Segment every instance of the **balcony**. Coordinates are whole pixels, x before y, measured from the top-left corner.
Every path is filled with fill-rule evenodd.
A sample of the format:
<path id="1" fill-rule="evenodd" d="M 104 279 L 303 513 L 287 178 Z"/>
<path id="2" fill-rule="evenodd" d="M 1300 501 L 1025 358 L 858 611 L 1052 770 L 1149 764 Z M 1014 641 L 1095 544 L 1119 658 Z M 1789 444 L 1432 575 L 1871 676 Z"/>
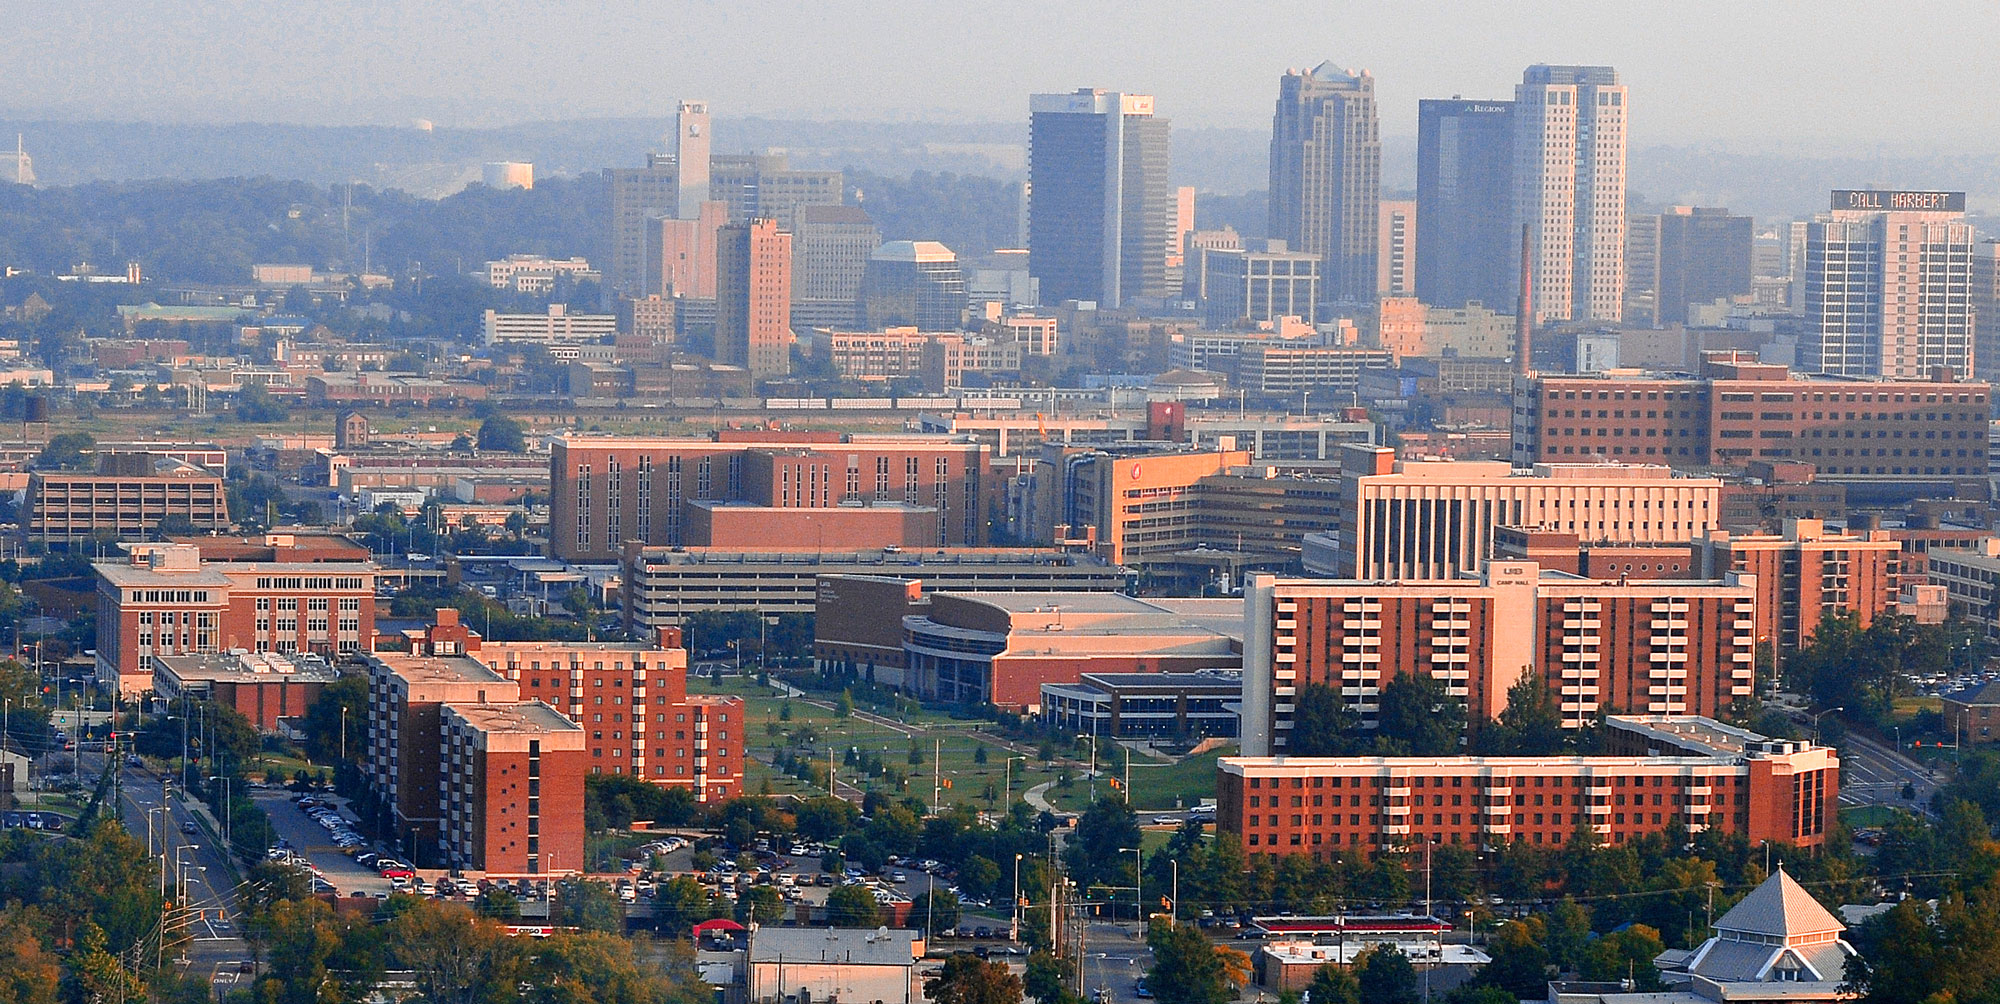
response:
<path id="1" fill-rule="evenodd" d="M 1385 834 L 1393 836 L 1407 836 L 1410 832 L 1410 826 L 1403 824 L 1386 824 L 1381 828 Z"/>
<path id="2" fill-rule="evenodd" d="M 1505 836 L 1511 834 L 1511 824 L 1486 824 L 1485 831 L 1488 835 L 1501 836 Z"/>

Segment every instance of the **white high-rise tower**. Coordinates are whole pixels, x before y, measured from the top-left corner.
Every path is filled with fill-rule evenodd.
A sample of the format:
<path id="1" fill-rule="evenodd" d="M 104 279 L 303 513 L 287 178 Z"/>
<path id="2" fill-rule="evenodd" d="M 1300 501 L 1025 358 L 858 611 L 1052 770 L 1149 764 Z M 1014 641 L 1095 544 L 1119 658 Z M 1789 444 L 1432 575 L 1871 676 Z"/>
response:
<path id="1" fill-rule="evenodd" d="M 680 101 L 677 112 L 676 152 L 677 186 L 677 218 L 685 220 L 699 219 L 701 203 L 710 199 L 710 179 L 711 145 L 709 112 L 705 101 Z"/>
<path id="2" fill-rule="evenodd" d="M 11 153 L 0 154 L 0 180 L 26 185 L 34 185 L 35 179 L 31 157 L 25 153 L 22 134 L 17 133 L 17 141 L 16 150 Z"/>
<path id="3" fill-rule="evenodd" d="M 1627 90 L 1612 67 L 1538 65 L 1529 67 L 1515 93 L 1515 230 L 1528 225 L 1533 263 L 1534 310 L 1537 320 L 1583 320 L 1617 322 L 1621 316 L 1624 281 Z"/>

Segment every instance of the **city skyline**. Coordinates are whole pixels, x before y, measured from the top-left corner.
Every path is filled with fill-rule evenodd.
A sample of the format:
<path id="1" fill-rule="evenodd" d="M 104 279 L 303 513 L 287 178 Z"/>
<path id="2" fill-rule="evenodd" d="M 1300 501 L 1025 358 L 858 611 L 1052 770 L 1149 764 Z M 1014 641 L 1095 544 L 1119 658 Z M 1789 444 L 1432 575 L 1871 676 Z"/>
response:
<path id="1" fill-rule="evenodd" d="M 1650 16 L 1567 3 L 1501 12 L 1383 9 L 1324 29 L 1325 19 L 1260 18 L 1177 33 L 1171 8 L 1141 23 L 1039 3 L 1013 4 L 1010 18 L 927 28 L 922 45 L 871 2 L 828 5 L 811 12 L 598 5 L 565 17 L 561 2 L 530 15 L 450 3 L 405 10 L 286 12 L 249 6 L 152 7 L 93 2 L 38 12 L 0 42 L 0 58 L 17 68 L 0 116 L 69 119 L 403 124 L 416 117 L 465 127 L 525 121 L 668 114 L 678 100 L 700 98 L 752 115 L 869 120 L 1011 121 L 1021 94 L 1062 89 L 1079 72 L 1099 86 L 1154 94 L 1184 128 L 1253 127 L 1268 113 L 1270 76 L 1326 60 L 1368 71 L 1378 80 L 1384 136 L 1414 136 L 1418 99 L 1480 94 L 1533 63 L 1615 65 L 1648 102 L 1632 124 L 1635 143 L 1713 141 L 1784 147 L 1815 144 L 1953 146 L 2000 126 L 2000 113 L 1977 99 L 1991 86 L 1991 72 L 1969 60 L 1928 66 L 1920 76 L 1850 72 L 1854 66 L 1888 65 L 1919 43 L 1923 27 L 1894 21 L 1854 34 L 1838 8 L 1816 7 L 1810 22 L 1783 9 L 1725 10 L 1734 30 L 1676 40 L 1678 26 L 1719 23 L 1697 10 Z M 846 59 L 790 62 L 788 73 L 774 75 L 727 43 L 732 36 L 837 49 Z M 1964 4 L 1946 17 L 1960 35 L 2000 28 L 2000 13 Z M 1016 47 L 990 44 L 995 24 L 1014 37 L 1039 39 L 1035 59 L 1020 60 Z M 1925 115 L 1858 115 L 1854 111 L 1922 100 Z M 1832 46 L 1849 55 L 1837 69 L 1813 57 Z M 278 48 L 289 54 L 282 63 L 251 56 Z M 560 45 L 550 45 L 549 23 L 563 24 Z M 209 52 L 198 64 L 174 53 Z"/>

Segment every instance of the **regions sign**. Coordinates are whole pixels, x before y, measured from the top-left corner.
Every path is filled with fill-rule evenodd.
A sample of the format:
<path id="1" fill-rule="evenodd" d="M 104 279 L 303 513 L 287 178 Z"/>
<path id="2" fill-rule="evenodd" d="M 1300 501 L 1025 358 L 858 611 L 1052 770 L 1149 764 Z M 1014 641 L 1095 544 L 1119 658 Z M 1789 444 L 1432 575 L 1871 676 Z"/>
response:
<path id="1" fill-rule="evenodd" d="M 1965 212 L 1965 192 L 1879 190 L 1832 190 L 1831 209 L 1836 210 L 1873 211 L 1920 211 Z"/>

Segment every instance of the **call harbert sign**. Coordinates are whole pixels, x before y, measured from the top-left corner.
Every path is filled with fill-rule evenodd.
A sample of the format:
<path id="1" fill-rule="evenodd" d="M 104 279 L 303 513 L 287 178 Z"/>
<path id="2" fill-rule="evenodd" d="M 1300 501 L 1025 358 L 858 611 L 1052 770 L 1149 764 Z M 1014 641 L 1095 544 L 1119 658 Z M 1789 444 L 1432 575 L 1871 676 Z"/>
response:
<path id="1" fill-rule="evenodd" d="M 1906 211 L 1965 212 L 1965 192 L 1883 190 L 1832 190 L 1831 209 L 1875 212 Z"/>

